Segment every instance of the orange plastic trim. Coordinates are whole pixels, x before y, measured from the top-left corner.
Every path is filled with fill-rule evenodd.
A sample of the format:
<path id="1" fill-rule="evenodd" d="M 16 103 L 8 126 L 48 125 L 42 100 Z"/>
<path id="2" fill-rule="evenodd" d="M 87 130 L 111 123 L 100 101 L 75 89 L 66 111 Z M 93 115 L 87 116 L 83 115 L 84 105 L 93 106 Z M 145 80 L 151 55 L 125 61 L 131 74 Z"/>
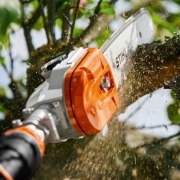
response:
<path id="1" fill-rule="evenodd" d="M 0 165 L 0 174 L 2 174 L 5 179 L 6 180 L 13 180 L 12 176 L 5 170 L 3 166 Z"/>
<path id="2" fill-rule="evenodd" d="M 79 59 L 75 64 L 75 65 L 68 70 L 65 77 L 65 82 L 64 86 L 65 94 L 65 101 L 67 109 L 71 122 L 76 130 L 82 135 L 87 134 L 95 134 L 102 130 L 104 126 L 105 126 L 119 106 L 118 92 L 116 88 L 114 79 L 109 65 L 102 53 L 98 49 L 94 48 L 89 48 L 84 56 Z M 102 89 L 100 86 L 104 77 L 109 79 L 111 84 L 107 91 Z"/>
<path id="3" fill-rule="evenodd" d="M 39 149 L 42 157 L 44 155 L 45 149 L 45 145 L 44 141 L 42 141 L 39 135 L 29 128 L 25 126 L 20 126 L 20 127 L 13 129 L 11 129 L 5 132 L 6 135 L 8 135 L 12 133 L 21 133 L 25 134 L 34 138 L 39 147 Z"/>

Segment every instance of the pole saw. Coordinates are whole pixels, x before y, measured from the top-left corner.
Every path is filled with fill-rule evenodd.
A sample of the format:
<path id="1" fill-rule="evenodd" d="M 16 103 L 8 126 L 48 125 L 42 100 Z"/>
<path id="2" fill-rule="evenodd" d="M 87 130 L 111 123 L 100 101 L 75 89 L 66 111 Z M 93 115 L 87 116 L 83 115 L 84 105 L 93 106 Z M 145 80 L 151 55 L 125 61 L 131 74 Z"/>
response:
<path id="1" fill-rule="evenodd" d="M 45 144 L 63 142 L 73 138 L 81 138 L 88 135 L 96 134 L 100 132 L 105 135 L 108 130 L 108 122 L 120 105 L 119 99 L 118 88 L 127 77 L 127 75 L 130 70 L 130 57 L 138 45 L 151 42 L 154 36 L 153 23 L 150 14 L 144 9 L 141 10 L 129 18 L 122 27 L 117 30 L 104 44 L 100 49 L 94 48 L 79 48 L 69 53 L 68 56 L 61 56 L 54 59 L 45 64 L 41 69 L 45 81 L 37 88 L 28 100 L 25 109 L 23 110 L 24 122 L 19 119 L 12 122 L 14 128 L 6 131 L 0 136 L 0 179 L 11 180 L 21 180 L 30 179 L 36 171 L 41 162 L 45 149 Z"/>

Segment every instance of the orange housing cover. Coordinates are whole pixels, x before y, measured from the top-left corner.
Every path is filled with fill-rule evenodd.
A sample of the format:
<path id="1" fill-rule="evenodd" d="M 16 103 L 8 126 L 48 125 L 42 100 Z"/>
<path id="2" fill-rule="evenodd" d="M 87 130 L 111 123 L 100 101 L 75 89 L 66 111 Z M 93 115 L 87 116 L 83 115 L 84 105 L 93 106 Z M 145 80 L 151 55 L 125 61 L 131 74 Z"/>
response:
<path id="1" fill-rule="evenodd" d="M 72 124 L 76 130 L 80 135 L 86 135 L 95 134 L 101 131 L 110 119 L 119 106 L 119 102 L 118 93 L 112 73 L 109 65 L 101 51 L 96 48 L 88 48 L 86 53 L 68 70 L 65 76 L 64 85 L 64 95 L 66 107 L 69 115 L 70 120 Z M 107 77 L 110 81 L 110 86 L 107 91 L 106 91 L 101 88 L 102 78 Z"/>

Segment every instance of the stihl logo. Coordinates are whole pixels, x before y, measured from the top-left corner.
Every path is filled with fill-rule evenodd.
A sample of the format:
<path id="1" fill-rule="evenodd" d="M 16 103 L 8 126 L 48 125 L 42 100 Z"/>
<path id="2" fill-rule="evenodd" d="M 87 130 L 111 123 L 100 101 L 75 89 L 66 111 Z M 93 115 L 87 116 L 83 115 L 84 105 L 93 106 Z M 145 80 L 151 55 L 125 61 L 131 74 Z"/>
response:
<path id="1" fill-rule="evenodd" d="M 128 57 L 126 52 L 125 49 L 115 58 L 115 63 L 117 68 L 119 68 L 120 64 L 126 60 L 127 58 Z"/>

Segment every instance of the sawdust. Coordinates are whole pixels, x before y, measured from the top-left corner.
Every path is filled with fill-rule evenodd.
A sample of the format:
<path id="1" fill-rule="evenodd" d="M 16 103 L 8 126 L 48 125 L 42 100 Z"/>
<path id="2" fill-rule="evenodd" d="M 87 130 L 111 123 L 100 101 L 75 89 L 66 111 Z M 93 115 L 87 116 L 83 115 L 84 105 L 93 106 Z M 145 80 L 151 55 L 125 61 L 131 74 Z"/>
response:
<path id="1" fill-rule="evenodd" d="M 164 86 L 164 82 L 169 81 L 173 77 L 180 74 L 180 35 L 175 35 L 173 38 L 166 37 L 164 42 L 159 40 L 151 43 L 138 46 L 137 50 L 132 58 L 132 68 L 126 80 L 123 84 L 119 91 L 120 97 L 121 106 L 120 113 L 130 104 L 136 100 L 144 95 Z"/>
<path id="2" fill-rule="evenodd" d="M 99 135 L 86 137 L 81 140 L 70 140 L 61 144 L 48 145 L 47 152 L 41 167 L 34 179 L 47 179 L 60 180 L 67 179 L 86 180 L 97 179 L 106 180 L 111 179 L 115 180 L 124 179 L 136 179 L 140 180 L 157 179 L 170 179 L 172 170 L 178 174 L 177 166 L 179 163 L 178 156 L 179 146 L 170 147 L 168 148 L 160 143 L 146 147 L 135 148 L 136 145 L 142 144 L 148 140 L 148 142 L 153 140 L 153 138 L 145 136 L 136 131 L 130 131 L 124 124 L 120 123 L 116 120 L 117 113 L 112 119 L 109 124 L 109 133 L 103 138 Z M 180 35 L 176 35 L 172 38 L 166 38 L 165 42 L 157 41 L 150 44 L 139 46 L 132 59 L 132 69 L 130 72 L 126 81 L 124 81 L 123 85 L 120 89 L 120 98 L 121 106 L 118 112 L 121 112 L 130 104 L 144 95 L 158 88 L 163 86 L 164 82 L 170 79 L 174 76 L 180 73 L 179 59 L 180 51 Z M 141 136 L 141 141 L 135 139 Z M 132 136 L 134 144 L 131 143 L 132 139 Z"/>

